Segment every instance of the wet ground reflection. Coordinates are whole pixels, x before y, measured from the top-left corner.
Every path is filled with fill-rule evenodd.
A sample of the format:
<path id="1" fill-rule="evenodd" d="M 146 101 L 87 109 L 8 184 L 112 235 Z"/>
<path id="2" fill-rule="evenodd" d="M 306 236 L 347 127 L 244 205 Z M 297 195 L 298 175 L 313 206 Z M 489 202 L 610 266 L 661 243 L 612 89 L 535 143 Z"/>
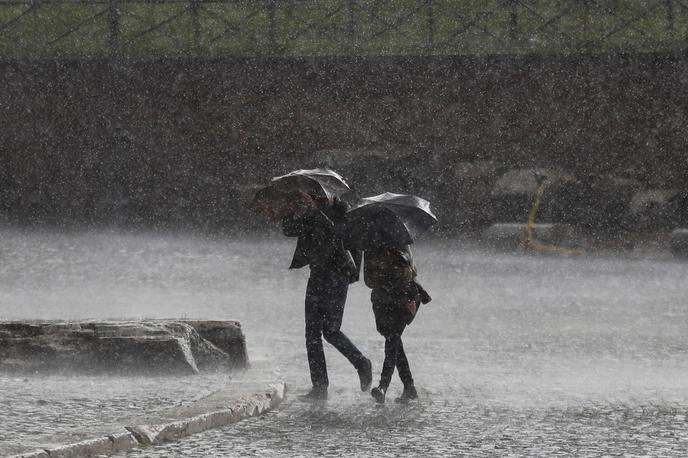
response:
<path id="1" fill-rule="evenodd" d="M 390 404 L 378 409 L 367 395 L 357 391 L 356 374 L 341 356 L 327 349 L 332 384 L 330 399 L 324 406 L 313 406 L 292 400 L 309 385 L 303 337 L 303 294 L 307 272 L 286 271 L 293 245 L 289 240 L 216 239 L 107 233 L 70 235 L 7 233 L 3 241 L 3 262 L 0 268 L 0 318 L 98 318 L 175 317 L 230 318 L 242 320 L 253 363 L 276 368 L 290 386 L 290 397 L 281 412 L 193 437 L 170 446 L 135 452 L 131 455 L 162 456 L 395 455 L 615 455 L 685 456 L 688 451 L 688 384 L 688 265 L 657 252 L 650 258 L 613 254 L 568 258 L 534 257 L 485 252 L 460 242 L 426 242 L 415 247 L 422 282 L 435 297 L 408 330 L 404 343 L 421 392 L 421 401 L 406 408 Z M 350 291 L 343 329 L 373 361 L 376 372 L 382 360 L 382 338 L 376 334 L 366 287 L 357 283 Z M 402 388 L 395 379 L 391 397 Z"/>

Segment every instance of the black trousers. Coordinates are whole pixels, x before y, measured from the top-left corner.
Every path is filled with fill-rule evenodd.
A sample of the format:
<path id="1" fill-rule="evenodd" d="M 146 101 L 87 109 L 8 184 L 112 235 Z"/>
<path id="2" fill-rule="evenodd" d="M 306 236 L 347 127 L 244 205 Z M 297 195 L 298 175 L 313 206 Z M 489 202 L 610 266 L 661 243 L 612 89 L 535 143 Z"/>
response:
<path id="1" fill-rule="evenodd" d="M 406 319 L 401 310 L 401 303 L 388 295 L 379 291 L 374 290 L 371 296 L 377 331 L 385 338 L 385 356 L 381 372 L 379 386 L 387 390 L 391 382 L 395 367 L 404 386 L 413 386 L 414 382 L 407 357 L 404 350 L 401 337 L 406 326 Z"/>
<path id="2" fill-rule="evenodd" d="M 326 388 L 329 383 L 323 346 L 322 338 L 335 347 L 358 370 L 366 360 L 364 356 L 340 329 L 349 285 L 348 279 L 335 279 L 325 276 L 311 275 L 307 285 L 305 305 L 305 326 L 306 346 L 312 383 L 314 387 Z"/>

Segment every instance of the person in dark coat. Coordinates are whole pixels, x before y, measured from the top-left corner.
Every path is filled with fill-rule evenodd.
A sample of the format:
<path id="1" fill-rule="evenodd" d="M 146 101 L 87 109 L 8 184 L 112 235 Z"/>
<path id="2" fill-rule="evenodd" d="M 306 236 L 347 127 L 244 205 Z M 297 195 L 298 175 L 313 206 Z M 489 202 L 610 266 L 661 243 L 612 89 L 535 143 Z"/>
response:
<path id="1" fill-rule="evenodd" d="M 403 248 L 383 248 L 365 251 L 364 264 L 364 281 L 371 289 L 371 299 L 378 332 L 385 338 L 385 356 L 378 386 L 371 390 L 371 394 L 378 403 L 384 403 L 387 390 L 390 384 L 395 367 L 404 386 L 403 394 L 394 401 L 403 403 L 418 397 L 408 360 L 405 353 L 401 337 L 405 328 L 414 318 L 420 304 L 430 302 L 430 296 L 416 280 L 417 272 L 409 245 Z"/>
<path id="2" fill-rule="evenodd" d="M 303 192 L 296 209 L 282 217 L 282 228 L 285 235 L 298 238 L 297 245 L 290 268 L 295 269 L 308 265 L 310 269 L 305 301 L 305 322 L 306 346 L 312 385 L 312 390 L 301 398 L 308 399 L 326 399 L 329 382 L 322 340 L 323 338 L 345 356 L 358 372 L 361 390 L 366 392 L 372 384 L 372 370 L 370 360 L 363 355 L 340 329 L 348 290 L 349 284 L 358 280 L 360 269 L 361 257 L 360 253 L 352 253 L 345 249 L 341 240 L 335 231 L 335 223 L 342 218 L 347 209 L 346 204 L 337 199 L 331 204 L 326 201 L 316 203 L 309 194 Z"/>

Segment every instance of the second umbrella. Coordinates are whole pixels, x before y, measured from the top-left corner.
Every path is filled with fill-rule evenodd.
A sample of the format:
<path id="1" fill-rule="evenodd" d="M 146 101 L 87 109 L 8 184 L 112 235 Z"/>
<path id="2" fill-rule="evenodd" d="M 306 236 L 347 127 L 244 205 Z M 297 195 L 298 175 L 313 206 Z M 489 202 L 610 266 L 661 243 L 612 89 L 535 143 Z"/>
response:
<path id="1" fill-rule="evenodd" d="M 430 209 L 430 203 L 426 200 L 416 196 L 407 194 L 386 193 L 362 199 L 360 204 L 346 214 L 344 221 L 338 228 L 341 236 L 347 246 L 354 249 L 368 250 L 383 247 L 401 247 L 414 243 L 420 234 L 426 231 L 436 223 L 437 219 Z"/>

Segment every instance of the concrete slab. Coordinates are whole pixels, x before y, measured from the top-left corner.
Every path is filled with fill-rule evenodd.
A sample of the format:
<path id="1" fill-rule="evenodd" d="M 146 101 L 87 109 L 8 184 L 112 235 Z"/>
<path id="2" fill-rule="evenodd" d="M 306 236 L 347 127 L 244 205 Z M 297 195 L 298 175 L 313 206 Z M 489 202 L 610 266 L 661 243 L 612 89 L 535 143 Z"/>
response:
<path id="1" fill-rule="evenodd" d="M 0 371 L 26 373 L 48 373 L 61 372 L 95 374 L 101 373 L 116 374 L 189 374 L 220 369 L 243 369 L 249 365 L 244 335 L 238 322 L 227 320 L 144 320 L 140 321 L 56 321 L 0 322 Z"/>

